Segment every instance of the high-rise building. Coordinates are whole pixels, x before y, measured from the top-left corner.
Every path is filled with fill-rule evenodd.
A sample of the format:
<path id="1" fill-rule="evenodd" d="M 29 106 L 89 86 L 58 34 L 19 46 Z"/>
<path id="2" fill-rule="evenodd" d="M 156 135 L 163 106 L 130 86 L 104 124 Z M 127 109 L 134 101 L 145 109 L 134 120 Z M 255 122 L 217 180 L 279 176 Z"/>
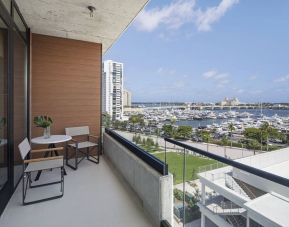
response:
<path id="1" fill-rule="evenodd" d="M 107 113 L 112 117 L 112 120 L 121 120 L 123 115 L 123 63 L 116 62 L 111 60 L 108 60 L 103 62 L 102 96 L 102 112 Z"/>
<path id="2" fill-rule="evenodd" d="M 129 91 L 125 89 L 123 91 L 123 106 L 126 107 L 131 107 L 132 99 L 132 93 Z"/>

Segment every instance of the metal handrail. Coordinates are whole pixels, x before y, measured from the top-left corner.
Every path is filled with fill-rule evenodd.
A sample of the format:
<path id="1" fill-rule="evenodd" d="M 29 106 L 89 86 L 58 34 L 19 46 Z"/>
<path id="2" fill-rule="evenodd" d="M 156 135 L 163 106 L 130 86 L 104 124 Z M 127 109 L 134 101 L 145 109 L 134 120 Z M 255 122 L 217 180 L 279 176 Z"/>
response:
<path id="1" fill-rule="evenodd" d="M 225 174 L 225 182 L 226 186 L 227 186 L 233 190 L 244 196 L 245 196 L 245 197 L 250 199 L 249 195 L 247 195 L 247 194 L 242 188 L 234 179 L 233 177 L 228 174 Z"/>
<path id="2" fill-rule="evenodd" d="M 256 198 L 256 196 L 252 191 L 251 189 L 246 186 L 247 185 L 243 183 L 242 185 L 247 189 L 245 190 L 243 189 L 247 195 L 247 193 L 251 194 L 247 196 L 251 197 L 252 199 Z M 237 181 L 236 183 L 239 185 Z M 241 184 L 240 187 L 242 188 Z"/>
<path id="3" fill-rule="evenodd" d="M 188 150 L 193 151 L 199 154 L 213 159 L 232 166 L 239 169 L 252 174 L 263 178 L 286 187 L 289 187 L 289 179 L 270 173 L 256 168 L 251 166 L 246 165 L 242 163 L 229 159 L 223 157 L 203 150 L 175 140 L 168 138 L 163 138 L 168 142 L 174 144 Z"/>
<path id="4" fill-rule="evenodd" d="M 218 210 L 220 207 L 223 213 L 226 213 L 224 212 L 232 214 L 233 213 L 241 213 L 241 212 L 244 208 L 237 207 L 233 207 L 234 203 L 230 201 L 231 202 L 223 202 L 223 200 L 220 204 L 216 204 L 213 208 L 213 212 L 216 213 L 218 213 Z M 236 211 L 238 212 L 235 212 Z"/>

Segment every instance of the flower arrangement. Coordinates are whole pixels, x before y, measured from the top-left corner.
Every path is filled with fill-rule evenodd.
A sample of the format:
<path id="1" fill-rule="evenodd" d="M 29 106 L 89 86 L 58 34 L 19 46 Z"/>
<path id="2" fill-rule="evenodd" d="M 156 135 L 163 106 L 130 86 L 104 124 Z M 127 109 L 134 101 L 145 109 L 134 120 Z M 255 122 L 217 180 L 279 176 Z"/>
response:
<path id="1" fill-rule="evenodd" d="M 44 138 L 49 138 L 50 136 L 50 126 L 52 125 L 53 121 L 49 116 L 38 116 L 34 117 L 34 125 L 35 123 L 36 127 L 40 127 L 44 129 Z"/>

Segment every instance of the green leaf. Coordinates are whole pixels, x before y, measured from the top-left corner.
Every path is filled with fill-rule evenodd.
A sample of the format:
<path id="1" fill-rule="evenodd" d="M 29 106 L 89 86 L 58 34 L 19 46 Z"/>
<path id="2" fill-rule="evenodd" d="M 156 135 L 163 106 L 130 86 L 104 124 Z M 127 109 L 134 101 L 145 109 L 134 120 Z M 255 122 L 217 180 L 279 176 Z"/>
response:
<path id="1" fill-rule="evenodd" d="M 51 118 L 47 116 L 35 116 L 34 119 L 34 125 L 35 123 L 36 127 L 40 127 L 45 128 L 49 127 L 53 122 Z"/>

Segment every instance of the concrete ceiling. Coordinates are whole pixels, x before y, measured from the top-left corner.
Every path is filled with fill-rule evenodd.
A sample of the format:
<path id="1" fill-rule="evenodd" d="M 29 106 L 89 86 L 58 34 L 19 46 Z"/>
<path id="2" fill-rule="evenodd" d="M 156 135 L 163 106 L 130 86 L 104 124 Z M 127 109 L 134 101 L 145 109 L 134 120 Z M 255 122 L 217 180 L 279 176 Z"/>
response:
<path id="1" fill-rule="evenodd" d="M 33 33 L 53 36 L 86 41 L 99 43 L 103 43 L 103 54 L 107 51 L 146 4 L 149 0 L 16 0 L 17 3 L 24 18 Z M 88 9 L 86 7 L 90 5 L 96 8 L 94 12 L 93 17 L 91 17 Z"/>

